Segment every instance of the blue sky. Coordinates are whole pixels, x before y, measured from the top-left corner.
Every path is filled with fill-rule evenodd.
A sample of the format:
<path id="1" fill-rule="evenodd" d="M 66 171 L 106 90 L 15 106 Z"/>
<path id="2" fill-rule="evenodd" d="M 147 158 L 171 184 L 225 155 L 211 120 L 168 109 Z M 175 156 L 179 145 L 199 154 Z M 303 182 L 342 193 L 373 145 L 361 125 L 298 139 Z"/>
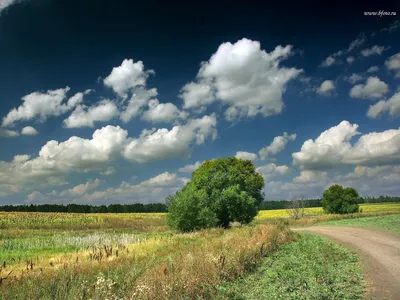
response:
<path id="1" fill-rule="evenodd" d="M 0 154 L 0 204 L 63 203 L 85 203 L 94 204 L 163 202 L 166 196 L 179 189 L 190 180 L 191 172 L 206 159 L 234 156 L 252 160 L 266 180 L 266 199 L 276 200 L 297 197 L 320 197 L 324 189 L 335 183 L 356 187 L 362 196 L 398 195 L 400 191 L 400 24 L 398 16 L 364 16 L 365 11 L 399 12 L 398 5 L 389 2 L 361 7 L 338 3 L 327 9 L 312 1 L 294 5 L 289 12 L 284 5 L 269 6 L 207 3 L 195 8 L 187 4 L 152 2 L 132 5 L 127 1 L 108 1 L 0 0 L 0 97 L 1 101 Z"/>

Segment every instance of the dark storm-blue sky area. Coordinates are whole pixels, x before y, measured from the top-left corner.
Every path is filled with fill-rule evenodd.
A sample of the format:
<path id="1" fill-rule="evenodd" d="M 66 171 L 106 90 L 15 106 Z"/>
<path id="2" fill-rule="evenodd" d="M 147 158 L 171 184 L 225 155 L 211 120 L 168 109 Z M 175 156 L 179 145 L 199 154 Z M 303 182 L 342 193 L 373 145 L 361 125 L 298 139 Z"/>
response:
<path id="1" fill-rule="evenodd" d="M 266 179 L 265 193 L 267 199 L 286 199 L 297 196 L 318 197 L 328 185 L 337 183 L 358 188 L 362 195 L 398 194 L 400 175 L 400 96 L 398 92 L 400 84 L 400 26 L 398 16 L 366 16 L 364 12 L 384 11 L 400 13 L 399 5 L 394 2 L 354 4 L 340 1 L 327 6 L 316 1 L 305 1 L 297 4 L 279 3 L 270 4 L 223 2 L 158 2 L 134 3 L 130 1 L 65 1 L 37 0 L 17 1 L 5 0 L 0 6 L 0 89 L 2 126 L 0 130 L 0 203 L 92 203 L 163 202 L 166 196 L 180 188 L 190 179 L 191 173 L 203 160 L 219 157 L 236 156 L 252 160 Z M 114 112 L 92 113 L 90 125 L 66 126 L 64 121 L 77 110 L 88 112 L 91 108 L 104 104 L 105 99 Z M 82 97 L 81 102 L 62 111 L 48 110 L 55 99 L 45 95 L 68 86 L 69 90 L 62 91 L 64 104 L 76 93 L 93 90 Z M 112 76 L 113 68 L 121 71 L 124 60 L 129 67 L 143 61 L 145 84 L 125 86 L 135 75 L 129 72 L 117 78 Z M 135 96 L 141 88 L 148 90 L 155 88 L 158 95 L 148 99 L 137 114 L 124 121 L 122 116 L 130 103 L 138 103 Z M 183 88 L 191 82 L 209 87 L 212 93 L 202 98 L 192 90 L 183 97 Z M 167 103 L 176 115 L 166 117 L 167 106 L 148 113 L 155 97 L 159 104 Z M 27 109 L 20 109 L 16 118 L 11 111 L 25 104 L 23 97 L 36 92 Z M 95 131 L 103 129 L 100 142 L 90 142 Z M 294 73 L 284 80 L 280 71 L 292 69 Z M 69 142 L 73 136 L 80 138 L 79 145 Z M 125 82 L 124 92 L 117 93 L 121 82 Z M 289 51 L 285 54 L 275 51 L 277 46 Z M 57 147 L 44 146 L 51 141 L 57 141 Z M 230 108 L 240 113 L 229 117 Z M 89 117 L 85 113 L 78 116 L 87 121 Z"/>

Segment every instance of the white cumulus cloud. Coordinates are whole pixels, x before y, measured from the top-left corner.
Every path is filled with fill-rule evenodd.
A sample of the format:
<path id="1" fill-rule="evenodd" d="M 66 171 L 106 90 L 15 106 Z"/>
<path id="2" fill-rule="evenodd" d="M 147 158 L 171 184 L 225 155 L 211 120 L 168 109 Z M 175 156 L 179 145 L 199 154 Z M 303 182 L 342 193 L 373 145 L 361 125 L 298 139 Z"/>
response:
<path id="1" fill-rule="evenodd" d="M 287 83 L 300 74 L 302 70 L 294 68 L 281 67 L 280 63 L 292 54 L 292 46 L 278 46 L 270 53 L 262 50 L 259 42 L 243 38 L 233 44 L 228 42 L 221 44 L 217 50 L 208 61 L 203 62 L 196 81 L 188 84 L 182 89 L 180 97 L 184 100 L 184 107 L 203 107 L 217 99 L 228 106 L 224 116 L 230 121 L 246 117 L 253 117 L 259 114 L 267 116 L 281 113 L 284 106 L 282 96 L 285 91 Z M 211 94 L 215 91 L 215 95 Z"/>
<path id="2" fill-rule="evenodd" d="M 259 151 L 259 155 L 261 159 L 266 159 L 269 155 L 274 155 L 282 151 L 286 146 L 289 141 L 293 141 L 295 140 L 297 135 L 295 134 L 290 134 L 290 135 L 286 132 L 284 132 L 282 136 L 278 136 L 274 138 L 270 145 L 264 147 Z"/>
<path id="3" fill-rule="evenodd" d="M 215 139 L 217 134 L 216 127 L 216 118 L 214 114 L 209 116 L 205 116 L 199 119 L 194 119 L 183 125 L 176 125 L 170 131 L 166 128 L 149 130 L 143 130 L 143 131 L 139 138 L 131 140 L 124 150 L 124 156 L 126 159 L 140 163 L 185 155 L 190 153 L 190 145 L 194 143 L 199 145 L 204 143 L 207 138 Z"/>
<path id="4" fill-rule="evenodd" d="M 376 77 L 369 77 L 367 80 L 366 84 L 360 84 L 353 86 L 349 93 L 352 98 L 375 99 L 382 98 L 389 90 L 389 88 L 387 84 L 379 79 L 379 78 L 375 76 Z"/>
<path id="5" fill-rule="evenodd" d="M 280 175 L 284 175 L 290 172 L 290 168 L 288 166 L 284 165 L 280 165 L 280 166 L 273 163 L 269 163 L 269 164 L 264 165 L 256 168 L 256 171 L 262 174 L 264 178 L 266 181 L 271 179 L 272 178 Z"/>
<path id="6" fill-rule="evenodd" d="M 68 172 L 82 172 L 105 169 L 110 161 L 121 156 L 121 152 L 126 144 L 127 136 L 127 131 L 117 127 L 109 125 L 95 131 L 91 139 L 85 139 L 74 136 L 63 142 L 59 142 L 54 140 L 47 142 L 41 149 L 38 156 L 32 159 L 27 155 L 18 155 L 10 162 L 0 161 L 0 183 L 7 183 L 18 184 L 22 186 L 26 184 L 46 184 L 48 185 L 61 184 L 65 182 L 64 177 Z"/>
<path id="7" fill-rule="evenodd" d="M 243 151 L 238 151 L 237 153 L 236 151 L 235 157 L 238 158 L 246 160 L 255 161 L 257 158 L 257 154 Z"/>
<path id="8" fill-rule="evenodd" d="M 34 127 L 30 126 L 28 126 L 24 127 L 21 131 L 21 134 L 24 135 L 38 135 L 39 133 Z"/>
<path id="9" fill-rule="evenodd" d="M 123 98 L 127 97 L 129 92 L 130 92 L 136 87 L 142 86 L 143 88 L 146 84 L 146 81 L 150 74 L 154 74 L 154 70 L 145 70 L 143 62 L 141 61 L 134 62 L 133 59 L 124 59 L 121 65 L 113 68 L 111 74 L 104 79 L 104 85 L 113 89 L 113 91 Z"/>
<path id="10" fill-rule="evenodd" d="M 182 173 L 191 173 L 193 172 L 201 166 L 203 162 L 199 161 L 198 161 L 193 164 L 189 164 L 184 166 L 185 167 L 179 168 L 179 170 L 178 171 Z"/>
<path id="11" fill-rule="evenodd" d="M 0 137 L 14 137 L 19 136 L 19 133 L 17 131 L 5 129 L 4 128 L 0 128 Z"/>
<path id="12" fill-rule="evenodd" d="M 381 132 L 372 132 L 367 134 L 361 135 L 356 143 L 352 144 L 351 139 L 355 136 L 361 134 L 357 131 L 358 125 L 343 120 L 339 125 L 332 127 L 320 134 L 318 138 L 314 140 L 310 139 L 304 142 L 300 151 L 292 154 L 294 164 L 299 165 L 302 169 L 315 170 L 320 170 L 327 169 L 343 165 L 367 165 L 390 164 L 400 162 L 400 129 L 392 129 Z"/>
<path id="13" fill-rule="evenodd" d="M 395 94 L 389 99 L 387 101 L 383 100 L 380 101 L 375 104 L 370 106 L 368 112 L 367 111 L 367 116 L 374 119 L 378 117 L 382 114 L 386 112 L 388 112 L 391 117 L 399 117 L 400 115 L 400 92 L 398 92 Z"/>
<path id="14" fill-rule="evenodd" d="M 332 94 L 332 93 L 335 89 L 335 83 L 331 80 L 325 80 L 320 86 L 317 90 L 317 93 L 321 95 L 328 96 Z"/>
<path id="15" fill-rule="evenodd" d="M 16 121 L 27 120 L 31 120 L 37 118 L 41 121 L 45 121 L 48 117 L 55 116 L 59 116 L 74 108 L 75 106 L 83 101 L 83 96 L 91 90 L 89 90 L 84 93 L 77 93 L 65 103 L 63 103 L 67 96 L 66 95 L 71 88 L 67 87 L 63 89 L 49 90 L 46 92 L 35 92 L 25 96 L 22 98 L 23 104 L 17 108 L 12 109 L 3 119 L 2 126 L 12 126 Z"/>
<path id="16" fill-rule="evenodd" d="M 76 108 L 68 118 L 63 121 L 65 128 L 93 127 L 95 122 L 105 122 L 110 120 L 119 114 L 118 109 L 116 105 L 113 101 L 107 100 L 103 100 L 88 108 L 84 105 L 78 105 Z"/>
<path id="17" fill-rule="evenodd" d="M 175 120 L 181 119 L 185 119 L 188 115 L 188 114 L 179 110 L 174 104 L 170 103 L 161 103 L 156 99 L 151 99 L 148 104 L 148 110 L 143 113 L 142 118 L 143 119 L 154 123 L 159 122 L 171 122 Z"/>
<path id="18" fill-rule="evenodd" d="M 393 71 L 396 73 L 395 76 L 396 78 L 400 78 L 400 53 L 397 53 L 389 58 L 385 61 L 385 65 L 388 70 Z"/>

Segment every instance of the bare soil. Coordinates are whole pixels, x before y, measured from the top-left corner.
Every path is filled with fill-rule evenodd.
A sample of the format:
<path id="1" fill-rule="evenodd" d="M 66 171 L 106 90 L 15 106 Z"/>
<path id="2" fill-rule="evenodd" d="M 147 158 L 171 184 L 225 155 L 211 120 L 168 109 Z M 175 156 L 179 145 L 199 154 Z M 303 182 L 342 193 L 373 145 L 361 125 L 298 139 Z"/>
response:
<path id="1" fill-rule="evenodd" d="M 366 295 L 366 299 L 385 299 L 400 300 L 400 236 L 378 230 L 354 227 L 330 226 L 314 226 L 316 227 L 301 228 L 293 229 L 296 231 L 303 231 L 328 237 L 342 244 L 358 251 L 360 255 L 362 263 L 362 267 L 365 274 L 367 291 Z"/>

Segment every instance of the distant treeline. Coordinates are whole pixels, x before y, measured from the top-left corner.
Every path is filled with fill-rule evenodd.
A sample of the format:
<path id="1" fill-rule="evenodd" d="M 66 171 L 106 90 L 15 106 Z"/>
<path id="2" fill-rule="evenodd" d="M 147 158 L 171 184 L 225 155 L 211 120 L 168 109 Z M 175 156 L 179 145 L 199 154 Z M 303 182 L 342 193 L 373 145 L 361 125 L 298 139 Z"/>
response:
<path id="1" fill-rule="evenodd" d="M 142 213 L 167 212 L 167 206 L 161 203 L 143 204 L 135 203 L 137 204 L 112 204 L 107 206 L 105 205 L 98 206 L 88 205 L 71 204 L 65 205 L 52 204 L 28 205 L 8 205 L 0 206 L 0 211 L 11 212 L 57 212 L 80 213 Z"/>
<path id="2" fill-rule="evenodd" d="M 290 200 L 288 200 L 270 201 L 266 200 L 261 203 L 260 208 L 262 210 L 266 210 L 283 209 L 287 208 L 289 206 Z M 320 207 L 322 206 L 321 201 L 320 199 L 305 199 L 304 201 L 305 207 Z"/>
<path id="3" fill-rule="evenodd" d="M 138 203 L 134 204 L 116 204 L 96 206 L 92 205 L 83 205 L 75 204 L 61 205 L 57 204 L 23 205 L 8 205 L 0 206 L 0 211 L 9 212 L 58 212 L 81 213 L 144 213 L 167 212 L 167 205 L 162 203 L 143 204 Z M 261 203 L 260 208 L 262 210 L 266 210 L 283 209 L 287 208 L 290 201 L 288 200 L 270 201 L 266 200 Z M 367 197 L 361 198 L 361 203 L 372 203 L 395 202 L 400 202 L 400 196 L 382 196 L 378 197 Z M 322 207 L 320 199 L 304 199 L 305 207 Z"/>
<path id="4" fill-rule="evenodd" d="M 360 203 L 373 203 L 396 202 L 400 202 L 400 196 L 381 196 L 377 197 L 361 197 L 361 199 Z M 261 203 L 260 209 L 263 210 L 283 209 L 287 208 L 290 201 L 288 200 L 270 201 L 266 200 Z M 304 202 L 305 203 L 305 207 L 320 207 L 322 206 L 321 201 L 321 199 L 305 199 Z"/>

